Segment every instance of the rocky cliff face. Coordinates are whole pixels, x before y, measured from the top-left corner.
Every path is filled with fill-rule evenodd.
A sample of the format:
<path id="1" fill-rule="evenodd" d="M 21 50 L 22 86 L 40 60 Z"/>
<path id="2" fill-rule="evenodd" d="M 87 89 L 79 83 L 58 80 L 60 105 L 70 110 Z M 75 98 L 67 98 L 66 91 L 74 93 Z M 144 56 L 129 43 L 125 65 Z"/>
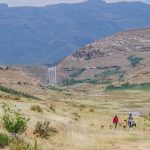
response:
<path id="1" fill-rule="evenodd" d="M 117 81 L 126 82 L 150 82 L 150 28 L 145 29 L 137 30 L 132 30 L 115 34 L 87 45 L 77 51 L 72 55 L 64 59 L 58 66 L 61 70 L 65 70 L 64 73 L 68 78 L 72 78 L 72 74 L 76 74 L 73 79 L 77 80 L 94 79 L 101 81 L 106 81 L 119 82 Z M 85 70 L 77 74 L 81 68 Z M 72 71 L 69 70 L 72 69 Z"/>

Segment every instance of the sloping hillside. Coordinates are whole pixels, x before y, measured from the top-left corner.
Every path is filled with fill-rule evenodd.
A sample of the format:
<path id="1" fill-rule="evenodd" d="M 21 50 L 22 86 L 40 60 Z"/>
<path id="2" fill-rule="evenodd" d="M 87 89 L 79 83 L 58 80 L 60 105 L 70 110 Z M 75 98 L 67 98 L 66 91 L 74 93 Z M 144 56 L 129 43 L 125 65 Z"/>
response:
<path id="1" fill-rule="evenodd" d="M 0 4 L 0 64 L 32 64 L 47 63 L 51 64 L 56 62 L 61 59 L 70 54 L 75 50 L 95 40 L 112 34 L 116 32 L 125 30 L 150 26 L 150 5 L 138 2 L 124 2 L 109 4 L 103 1 L 99 0 L 90 0 L 77 4 L 61 4 L 48 6 L 39 8 L 40 7 L 14 7 L 12 8 L 5 5 Z"/>
<path id="2" fill-rule="evenodd" d="M 33 95 L 39 96 L 47 94 L 48 91 L 41 85 L 43 80 L 40 78 L 41 72 L 38 70 L 42 70 L 37 66 L 32 67 L 27 67 L 27 69 L 24 68 L 26 67 L 20 66 L 4 66 L 0 65 L 0 86 L 12 89 L 12 90 L 16 90 L 17 92 L 21 92 Z M 29 68 L 34 68 L 34 70 L 32 69 Z M 38 72 L 37 74 L 35 73 Z M 1 93 L 1 88 L 0 91 Z"/>
<path id="3" fill-rule="evenodd" d="M 15 85 L 15 84 L 22 85 L 36 85 L 40 82 L 34 78 L 33 79 L 30 75 L 29 77 L 23 70 L 22 71 L 20 67 L 4 66 L 0 66 L 0 84 L 8 84 L 12 85 L 10 84 Z"/>
<path id="4" fill-rule="evenodd" d="M 132 30 L 115 34 L 100 40 L 95 41 L 94 43 L 89 44 L 75 52 L 74 54 L 64 59 L 58 66 L 59 70 L 61 70 L 60 79 L 66 79 L 65 76 L 68 76 L 68 80 L 75 80 L 77 82 L 89 82 L 93 83 L 112 82 L 146 83 L 150 82 L 150 29 L 148 28 L 146 29 L 136 30 Z"/>

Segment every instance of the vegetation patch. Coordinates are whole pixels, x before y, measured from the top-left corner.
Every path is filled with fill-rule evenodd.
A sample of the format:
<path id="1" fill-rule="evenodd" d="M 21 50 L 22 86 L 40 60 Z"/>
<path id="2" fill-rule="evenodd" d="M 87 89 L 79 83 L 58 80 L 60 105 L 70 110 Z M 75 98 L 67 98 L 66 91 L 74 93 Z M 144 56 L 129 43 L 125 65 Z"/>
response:
<path id="1" fill-rule="evenodd" d="M 0 91 L 4 91 L 3 92 L 11 94 L 16 96 L 28 98 L 39 100 L 41 100 L 41 99 L 35 96 L 25 93 L 21 92 L 22 91 L 17 91 L 13 89 L 5 87 L 1 85 L 0 86 Z"/>
<path id="2" fill-rule="evenodd" d="M 90 111 L 88 112 L 94 112 L 94 109 L 92 108 L 88 110 Z"/>
<path id="3" fill-rule="evenodd" d="M 40 149 L 36 141 L 35 142 L 34 146 L 31 145 L 22 139 L 17 139 L 13 140 L 13 141 L 10 145 L 9 150 L 41 150 L 41 147 Z"/>
<path id="4" fill-rule="evenodd" d="M 128 57 L 129 62 L 130 60 L 131 66 L 135 67 L 136 65 L 140 64 L 141 60 L 145 59 L 137 56 L 131 55 L 133 56 Z"/>
<path id="5" fill-rule="evenodd" d="M 93 80 L 89 80 L 88 83 L 93 84 L 111 84 L 113 82 L 111 80 L 105 81 L 101 81 L 98 79 L 91 79 Z"/>
<path id="6" fill-rule="evenodd" d="M 70 76 L 72 78 L 78 77 L 80 75 L 87 69 L 83 68 L 80 68 L 82 69 L 79 69 L 68 76 Z"/>
<path id="7" fill-rule="evenodd" d="M 127 83 L 125 84 L 123 84 L 119 86 L 111 85 L 107 86 L 105 90 L 107 91 L 114 90 L 149 90 L 150 88 L 150 83 L 135 84 L 131 84 Z"/>
<path id="8" fill-rule="evenodd" d="M 0 94 L 0 99 L 4 99 L 17 100 L 15 101 L 21 100 L 21 97 L 15 96 L 9 94 L 9 95 L 4 94 Z"/>
<path id="9" fill-rule="evenodd" d="M 55 104 L 51 104 L 49 107 L 49 109 L 53 112 L 57 111 L 55 109 L 56 105 Z"/>
<path id="10" fill-rule="evenodd" d="M 86 105 L 82 104 L 80 105 L 79 106 L 79 110 L 81 111 L 85 109 L 86 107 Z"/>
<path id="11" fill-rule="evenodd" d="M 39 113 L 43 113 L 43 108 L 42 110 L 41 106 L 37 105 L 32 105 L 31 108 L 32 111 L 35 111 Z"/>
<path id="12" fill-rule="evenodd" d="M 3 105 L 4 114 L 2 118 L 2 123 L 4 128 L 15 138 L 18 136 L 16 135 L 20 135 L 25 132 L 25 131 L 27 127 L 27 122 L 30 120 L 26 118 L 17 111 L 16 111 L 12 109 L 6 104 Z"/>
<path id="13" fill-rule="evenodd" d="M 74 112 L 73 114 L 72 112 L 73 118 L 71 119 L 74 119 L 76 121 L 80 121 L 78 120 L 82 117 L 76 112 Z"/>
<path id="14" fill-rule="evenodd" d="M 81 83 L 86 83 L 90 80 L 89 79 L 81 80 L 70 79 L 66 79 L 62 81 L 62 86 L 66 86 L 73 85 Z"/>
<path id="15" fill-rule="evenodd" d="M 87 79 L 81 80 L 69 79 L 65 79 L 64 81 L 63 79 L 62 86 L 76 85 L 75 84 L 85 83 L 96 84 L 109 84 L 113 82 L 109 80 L 110 81 L 101 81 L 98 79 Z"/>
<path id="16" fill-rule="evenodd" d="M 11 140 L 10 139 L 7 134 L 0 133 L 0 148 L 4 148 L 9 145 Z"/>
<path id="17" fill-rule="evenodd" d="M 56 134 L 57 132 L 58 134 L 58 130 L 55 128 L 50 126 L 50 122 L 46 121 L 44 122 L 37 122 L 36 126 L 35 127 L 34 134 L 38 137 L 48 139 L 49 136 L 52 136 Z"/>
<path id="18" fill-rule="evenodd" d="M 52 86 L 48 86 L 47 88 L 54 91 L 62 92 L 64 90 L 57 87 L 53 86 Z"/>
<path id="19" fill-rule="evenodd" d="M 126 72 L 119 69 L 121 68 L 112 68 L 110 69 L 109 69 L 101 73 L 97 74 L 93 77 L 97 78 L 101 77 L 99 78 L 104 78 L 114 75 L 120 74 L 124 74 Z"/>

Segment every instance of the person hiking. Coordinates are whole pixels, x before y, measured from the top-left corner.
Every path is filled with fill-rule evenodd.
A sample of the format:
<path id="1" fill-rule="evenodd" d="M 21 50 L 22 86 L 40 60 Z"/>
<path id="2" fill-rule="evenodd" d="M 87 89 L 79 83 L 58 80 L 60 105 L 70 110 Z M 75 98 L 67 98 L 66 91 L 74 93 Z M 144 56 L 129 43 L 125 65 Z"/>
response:
<path id="1" fill-rule="evenodd" d="M 115 128 L 116 130 L 119 120 L 117 115 L 116 114 L 113 120 L 113 124 L 115 125 Z"/>
<path id="2" fill-rule="evenodd" d="M 128 120 L 128 124 L 130 129 L 132 129 L 134 121 L 133 122 L 133 117 L 131 113 L 130 114 Z"/>

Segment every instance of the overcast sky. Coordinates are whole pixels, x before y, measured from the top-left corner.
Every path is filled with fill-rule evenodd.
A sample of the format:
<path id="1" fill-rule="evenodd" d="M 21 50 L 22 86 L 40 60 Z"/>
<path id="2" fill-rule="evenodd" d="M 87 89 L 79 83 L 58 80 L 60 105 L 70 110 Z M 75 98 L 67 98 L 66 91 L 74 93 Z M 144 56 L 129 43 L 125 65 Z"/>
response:
<path id="1" fill-rule="evenodd" d="M 6 3 L 10 6 L 43 6 L 52 4 L 63 3 L 73 3 L 85 1 L 86 0 L 0 0 L 0 3 Z M 135 1 L 141 1 L 147 3 L 149 3 L 150 5 L 150 0 L 124 0 L 125 1 L 130 1 L 128 2 Z M 123 0 L 104 0 L 107 2 L 114 2 L 123 1 Z"/>

